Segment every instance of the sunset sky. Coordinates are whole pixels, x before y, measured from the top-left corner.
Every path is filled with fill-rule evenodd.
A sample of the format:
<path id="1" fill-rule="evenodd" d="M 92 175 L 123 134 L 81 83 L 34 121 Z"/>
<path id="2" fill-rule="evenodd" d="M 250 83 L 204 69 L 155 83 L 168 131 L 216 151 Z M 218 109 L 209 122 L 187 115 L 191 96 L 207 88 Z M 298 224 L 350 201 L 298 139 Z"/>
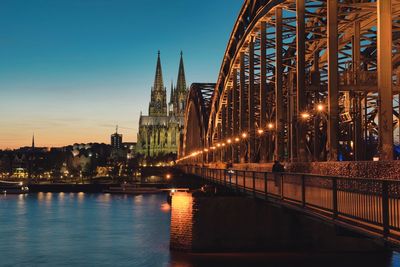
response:
<path id="1" fill-rule="evenodd" d="M 75 143 L 98 142 L 108 143 L 117 123 L 125 141 L 135 141 L 140 111 L 147 115 L 150 89 L 154 79 L 157 51 L 161 51 L 164 81 L 168 90 L 172 79 L 176 84 L 180 50 L 183 50 L 187 82 L 215 82 L 232 28 L 242 4 L 243 0 L 176 0 L 172 1 L 158 0 L 149 1 L 121 0 L 2 0 L 0 4 L 0 77 L 0 149 L 30 145 L 32 135 L 34 131 L 36 146 L 61 146 Z"/>

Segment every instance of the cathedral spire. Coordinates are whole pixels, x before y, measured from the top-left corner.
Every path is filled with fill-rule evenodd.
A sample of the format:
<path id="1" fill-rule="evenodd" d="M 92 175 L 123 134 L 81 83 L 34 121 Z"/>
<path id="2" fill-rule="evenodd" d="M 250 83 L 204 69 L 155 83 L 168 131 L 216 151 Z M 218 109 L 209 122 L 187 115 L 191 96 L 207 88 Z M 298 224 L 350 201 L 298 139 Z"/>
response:
<path id="1" fill-rule="evenodd" d="M 160 56 L 160 51 L 158 51 L 156 70 L 155 76 L 154 85 L 152 88 L 151 95 L 151 100 L 149 106 L 149 116 L 167 116 L 167 103 L 166 88 L 164 87 L 162 74 L 162 70 Z"/>
<path id="2" fill-rule="evenodd" d="M 153 90 L 158 91 L 163 91 L 164 89 L 162 73 L 162 70 L 160 56 L 160 51 L 158 51 L 158 53 L 156 69 L 155 77 Z"/>
<path id="3" fill-rule="evenodd" d="M 173 82 L 171 79 L 171 86 L 170 99 L 170 103 L 172 103 L 174 98 L 174 91 Z"/>
<path id="4" fill-rule="evenodd" d="M 34 134 L 33 132 L 32 139 L 32 152 L 34 150 L 35 146 Z"/>
<path id="5" fill-rule="evenodd" d="M 180 55 L 180 59 L 178 75 L 176 90 L 178 92 L 185 92 L 186 90 L 186 83 L 184 67 L 183 58 L 183 52 L 181 51 Z"/>

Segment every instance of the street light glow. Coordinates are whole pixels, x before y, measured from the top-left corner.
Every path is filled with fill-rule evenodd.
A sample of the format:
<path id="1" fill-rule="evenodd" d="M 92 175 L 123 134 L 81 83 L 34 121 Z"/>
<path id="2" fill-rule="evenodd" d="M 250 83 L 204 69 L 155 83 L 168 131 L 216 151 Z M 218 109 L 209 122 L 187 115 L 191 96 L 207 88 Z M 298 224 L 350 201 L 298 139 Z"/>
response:
<path id="1" fill-rule="evenodd" d="M 239 142 L 240 139 L 237 137 L 235 138 L 235 142 Z"/>
<path id="2" fill-rule="evenodd" d="M 272 123 L 268 123 L 267 127 L 269 128 L 267 129 L 273 129 L 274 128 L 274 124 Z"/>
<path id="3" fill-rule="evenodd" d="M 323 104 L 320 103 L 319 105 L 318 103 L 316 107 L 317 111 L 321 112 L 324 111 L 325 108 Z"/>
<path id="4" fill-rule="evenodd" d="M 261 134 L 259 135 L 263 134 L 264 131 L 262 129 L 258 129 L 258 134 Z"/>
<path id="5" fill-rule="evenodd" d="M 301 113 L 301 118 L 305 120 L 309 118 L 310 116 L 310 114 L 306 112 L 302 112 L 304 113 Z"/>
<path id="6" fill-rule="evenodd" d="M 242 133 L 242 138 L 247 138 L 247 133 Z"/>

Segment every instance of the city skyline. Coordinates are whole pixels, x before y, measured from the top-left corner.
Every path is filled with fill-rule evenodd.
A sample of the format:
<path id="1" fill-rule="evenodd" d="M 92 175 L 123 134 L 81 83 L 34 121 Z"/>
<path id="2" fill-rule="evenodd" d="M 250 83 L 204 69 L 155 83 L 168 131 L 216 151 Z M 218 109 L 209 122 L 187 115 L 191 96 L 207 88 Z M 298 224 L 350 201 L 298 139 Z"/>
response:
<path id="1" fill-rule="evenodd" d="M 231 21 L 235 19 L 241 6 L 241 1 L 222 1 L 215 3 L 208 1 L 200 4 L 186 1 L 178 1 L 173 8 L 158 0 L 157 9 L 152 9 L 153 4 L 133 1 L 120 1 L 116 2 L 102 1 L 91 2 L 83 1 L 72 2 L 62 1 L 55 3 L 44 0 L 33 4 L 20 1 L 3 1 L 0 22 L 8 27 L 0 37 L 0 56 L 4 59 L 0 63 L 0 121 L 2 128 L 0 135 L 0 149 L 13 148 L 29 145 L 33 131 L 38 146 L 62 146 L 75 143 L 101 142 L 108 143 L 110 135 L 117 123 L 125 141 L 136 141 L 136 136 L 140 111 L 146 112 L 150 96 L 150 88 L 153 82 L 157 51 L 160 50 L 165 82 L 168 89 L 172 80 L 176 84 L 180 51 L 184 53 L 188 84 L 199 81 L 215 81 L 231 30 Z M 153 14 L 154 19 L 145 23 L 143 18 L 147 14 Z M 198 11 L 189 16 L 184 15 L 194 10 Z M 210 27 L 217 21 L 220 27 Z M 20 9 L 23 4 L 25 13 L 21 14 Z M 221 14 L 226 17 L 226 21 L 220 19 Z"/>

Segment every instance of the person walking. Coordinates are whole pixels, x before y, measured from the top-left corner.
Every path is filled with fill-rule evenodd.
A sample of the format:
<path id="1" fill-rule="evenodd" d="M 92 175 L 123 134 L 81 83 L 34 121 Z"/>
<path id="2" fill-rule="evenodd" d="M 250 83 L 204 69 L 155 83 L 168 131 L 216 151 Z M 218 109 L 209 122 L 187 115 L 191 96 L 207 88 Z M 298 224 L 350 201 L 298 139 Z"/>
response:
<path id="1" fill-rule="evenodd" d="M 284 171 L 284 166 L 277 160 L 275 160 L 272 168 L 272 172 L 274 173 L 275 186 L 278 186 L 280 189 L 281 180 L 281 176 Z"/>

